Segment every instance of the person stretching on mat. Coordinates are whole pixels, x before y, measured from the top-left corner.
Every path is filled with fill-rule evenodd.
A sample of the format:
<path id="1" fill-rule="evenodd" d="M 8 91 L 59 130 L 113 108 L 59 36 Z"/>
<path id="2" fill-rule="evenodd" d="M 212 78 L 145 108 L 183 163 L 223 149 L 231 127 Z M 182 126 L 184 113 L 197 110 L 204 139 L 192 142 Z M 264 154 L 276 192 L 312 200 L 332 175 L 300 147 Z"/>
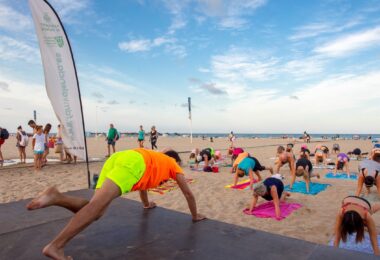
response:
<path id="1" fill-rule="evenodd" d="M 299 158 L 305 158 L 309 160 L 310 160 L 310 151 L 307 147 L 307 145 L 302 145 L 301 148 L 301 150 L 299 154 Z"/>
<path id="2" fill-rule="evenodd" d="M 350 174 L 349 163 L 350 160 L 347 154 L 343 153 L 339 153 L 336 160 L 335 165 L 336 166 L 334 170 L 334 176 L 336 175 L 337 171 L 342 170 L 343 172 L 343 168 L 346 167 L 346 171 L 348 178 L 350 178 Z"/>
<path id="3" fill-rule="evenodd" d="M 256 161 L 259 162 L 253 158 L 249 157 L 245 157 L 237 166 L 237 167 L 234 179 L 234 186 L 236 186 L 238 181 L 239 176 L 240 177 L 249 176 L 250 180 L 250 188 L 252 191 L 253 184 L 255 181 L 253 175 L 254 173 L 258 178 L 258 182 L 262 179 L 258 168 L 262 169 L 260 168 L 262 167 L 260 164 L 256 165 Z"/>
<path id="4" fill-rule="evenodd" d="M 75 214 L 57 237 L 44 247 L 43 254 L 54 259 L 70 259 L 64 255 L 64 248 L 67 243 L 93 222 L 100 218 L 105 212 L 107 208 L 114 199 L 125 193 L 139 190 L 144 209 L 151 209 L 157 206 L 153 201 L 149 201 L 147 191 L 148 189 L 156 187 L 161 183 L 171 178 L 175 180 L 184 195 L 186 199 L 194 222 L 203 220 L 205 217 L 197 212 L 196 202 L 193 194 L 187 184 L 182 170 L 179 165 L 181 160 L 177 152 L 170 150 L 163 153 L 139 148 L 139 149 L 122 151 L 112 154 L 110 158 L 105 162 L 101 172 L 96 186 L 96 190 L 91 200 L 66 195 L 61 193 L 54 187 L 50 187 L 27 205 L 27 210 L 34 210 L 51 206 L 58 206 L 63 207 L 71 211 Z"/>
<path id="5" fill-rule="evenodd" d="M 340 152 L 340 148 L 339 144 L 335 143 L 334 145 L 333 143 L 332 151 L 335 155 L 336 154 Z"/>
<path id="6" fill-rule="evenodd" d="M 375 255 L 380 255 L 380 251 L 378 245 L 376 226 L 375 222 L 372 215 L 380 209 L 380 204 L 374 202 L 372 206 L 370 202 L 363 198 L 355 196 L 349 196 L 342 200 L 342 206 L 338 213 L 336 218 L 334 246 L 339 247 L 340 240 L 346 243 L 348 235 L 356 234 L 356 243 L 363 241 L 364 237 L 365 228 L 367 229 L 369 234 L 372 247 Z"/>
<path id="7" fill-rule="evenodd" d="M 366 188 L 366 194 L 367 196 L 370 192 L 370 188 L 374 186 L 375 185 L 377 189 L 379 196 L 380 194 L 380 178 L 379 174 L 380 170 L 380 149 L 373 149 L 372 153 L 371 154 L 371 160 L 366 159 L 360 163 L 360 175 L 359 173 L 357 188 L 356 192 L 356 196 L 360 196 L 360 195 L 362 191 L 363 184 L 365 184 Z"/>
<path id="8" fill-rule="evenodd" d="M 323 145 L 321 147 L 322 152 L 323 151 L 325 161 L 328 157 L 329 159 L 329 148 L 327 146 Z"/>
<path id="9" fill-rule="evenodd" d="M 291 172 L 291 174 L 295 174 L 295 162 L 294 155 L 291 153 L 286 152 L 284 147 L 283 146 L 279 146 L 277 149 L 277 155 L 278 157 L 275 163 L 275 173 L 278 174 L 279 174 L 279 172 L 280 168 L 286 164 L 288 164 Z"/>
<path id="10" fill-rule="evenodd" d="M 203 161 L 204 161 L 204 164 L 203 171 L 209 172 L 213 171 L 212 170 L 211 166 L 214 164 L 215 158 L 214 160 L 215 154 L 215 150 L 212 148 L 204 148 L 199 154 L 196 159 L 196 168 L 198 168 L 199 163 Z"/>
<path id="11" fill-rule="evenodd" d="M 295 181 L 296 177 L 301 177 L 302 175 L 304 179 L 306 184 L 306 189 L 309 194 L 310 186 L 310 182 L 311 177 L 315 177 L 316 176 L 319 180 L 320 176 L 319 174 L 313 174 L 313 167 L 311 161 L 306 158 L 300 158 L 296 163 L 296 170 L 294 175 L 292 175 L 292 178 L 290 184 L 290 189 L 292 189 L 292 187 Z"/>
<path id="12" fill-rule="evenodd" d="M 317 165 L 321 163 L 324 164 L 325 162 L 325 155 L 320 145 L 318 145 L 317 147 L 316 145 L 315 154 L 315 164 Z"/>
<path id="13" fill-rule="evenodd" d="M 355 159 L 357 160 L 361 160 L 362 156 L 362 153 L 360 149 L 359 148 L 355 148 L 353 151 L 348 153 L 350 155 Z"/>
<path id="14" fill-rule="evenodd" d="M 258 200 L 259 196 L 263 198 L 268 201 L 273 201 L 275 208 L 275 213 L 277 218 L 281 218 L 280 201 L 284 201 L 286 197 L 290 196 L 290 193 L 284 191 L 284 186 L 283 182 L 279 179 L 274 177 L 270 177 L 261 182 L 260 182 L 254 185 L 253 192 L 253 199 L 250 208 L 250 212 L 255 208 Z"/>

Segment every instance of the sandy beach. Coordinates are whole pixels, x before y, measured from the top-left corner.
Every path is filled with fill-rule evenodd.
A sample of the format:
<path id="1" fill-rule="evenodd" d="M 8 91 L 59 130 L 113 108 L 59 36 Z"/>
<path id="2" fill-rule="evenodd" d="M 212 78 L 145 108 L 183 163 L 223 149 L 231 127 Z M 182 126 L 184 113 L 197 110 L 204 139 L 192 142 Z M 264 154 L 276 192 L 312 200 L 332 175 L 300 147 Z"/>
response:
<path id="1" fill-rule="evenodd" d="M 221 167 L 219 173 L 207 173 L 190 171 L 187 165 L 188 153 L 181 153 L 187 178 L 191 178 L 196 181 L 189 185 L 196 197 L 199 211 L 207 216 L 208 218 L 283 235 L 322 244 L 327 244 L 333 233 L 333 228 L 336 214 L 343 198 L 355 192 L 356 181 L 323 178 L 328 170 L 314 170 L 321 174 L 321 180 L 314 179 L 315 182 L 332 184 L 332 186 L 315 196 L 293 193 L 288 201 L 300 203 L 304 205 L 284 220 L 263 219 L 245 215 L 241 212 L 251 202 L 252 192 L 248 190 L 236 190 L 224 188 L 224 186 L 232 183 L 233 178 L 228 167 Z M 52 163 L 42 169 L 41 173 L 34 173 L 32 165 L 17 165 L 0 168 L 0 204 L 34 197 L 48 186 L 56 185 L 60 191 L 67 191 L 87 188 L 86 168 L 84 163 L 70 164 Z M 264 165 L 273 166 L 277 145 L 288 143 L 293 140 L 281 139 L 252 139 L 238 138 L 236 145 L 244 148 L 259 160 Z M 159 150 L 165 147 L 171 147 L 179 151 L 188 151 L 196 147 L 202 148 L 211 147 L 218 149 L 225 155 L 229 144 L 225 138 L 218 138 L 213 142 L 196 138 L 191 145 L 188 137 L 160 137 L 158 141 Z M 174 190 L 163 195 L 150 194 L 150 198 L 160 206 L 177 211 L 189 213 L 186 202 L 179 190 Z M 89 157 L 98 159 L 100 161 L 90 163 L 90 170 L 92 174 L 99 173 L 105 159 L 106 149 L 106 143 L 103 138 L 88 138 Z M 364 152 L 369 152 L 372 146 L 370 140 L 342 140 L 338 141 L 324 140 L 319 143 L 324 144 L 331 148 L 334 143 L 339 143 L 343 153 L 358 147 Z M 2 147 L 4 159 L 14 159 L 19 157 L 15 146 L 16 140 L 10 137 Z M 136 138 L 124 137 L 117 142 L 117 151 L 137 147 Z M 289 184 L 290 176 L 288 167 L 283 167 L 281 171 L 286 177 L 284 184 Z M 139 200 L 139 194 L 135 192 L 123 196 L 128 199 Z M 357 172 L 358 161 L 351 161 L 351 171 Z M 298 139 L 293 151 L 299 151 L 301 143 Z M 27 149 L 27 158 L 31 158 L 32 154 L 30 145 Z M 380 224 L 380 215 L 374 215 L 375 222 Z M 49 158 L 58 158 L 53 150 Z M 308 145 L 313 151 L 316 144 L 312 143 Z M 263 172 L 264 177 L 270 176 L 268 172 Z"/>

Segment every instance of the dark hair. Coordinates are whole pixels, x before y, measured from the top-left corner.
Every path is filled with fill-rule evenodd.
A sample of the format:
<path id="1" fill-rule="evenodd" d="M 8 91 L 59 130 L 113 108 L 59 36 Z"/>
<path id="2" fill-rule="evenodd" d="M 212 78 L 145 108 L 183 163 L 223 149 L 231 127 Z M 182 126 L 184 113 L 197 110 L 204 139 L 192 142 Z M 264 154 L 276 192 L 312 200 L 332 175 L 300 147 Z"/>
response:
<path id="1" fill-rule="evenodd" d="M 337 166 L 337 170 L 339 170 L 343 169 L 344 163 L 345 162 L 338 161 Z"/>
<path id="2" fill-rule="evenodd" d="M 164 154 L 174 159 L 175 159 L 175 161 L 179 164 L 181 163 L 181 159 L 179 155 L 176 151 L 172 150 L 168 150 L 170 151 L 166 151 Z"/>
<path id="3" fill-rule="evenodd" d="M 20 126 L 18 126 L 17 129 L 18 130 L 22 129 L 22 127 Z"/>
<path id="4" fill-rule="evenodd" d="M 375 178 L 372 176 L 366 176 L 364 181 L 365 185 L 365 186 L 369 188 L 373 186 L 375 182 Z"/>
<path id="5" fill-rule="evenodd" d="M 29 120 L 28 125 L 33 124 L 35 124 L 35 121 L 33 120 Z"/>
<path id="6" fill-rule="evenodd" d="M 46 124 L 44 129 L 43 132 L 47 134 L 48 133 L 50 132 L 52 126 L 49 122 L 48 124 Z"/>
<path id="7" fill-rule="evenodd" d="M 245 174 L 243 170 L 241 169 L 237 169 L 243 172 L 238 172 L 238 176 L 240 177 L 244 177 Z"/>
<path id="8" fill-rule="evenodd" d="M 279 146 L 277 149 L 277 152 L 280 153 L 286 150 L 285 149 L 283 146 Z"/>
<path id="9" fill-rule="evenodd" d="M 360 215 L 360 214 L 355 211 L 348 211 L 344 213 L 342 221 L 340 228 L 340 234 L 343 242 L 347 242 L 347 235 L 352 235 L 350 234 L 356 233 L 356 243 L 357 243 L 361 242 L 364 238 L 364 222 Z"/>

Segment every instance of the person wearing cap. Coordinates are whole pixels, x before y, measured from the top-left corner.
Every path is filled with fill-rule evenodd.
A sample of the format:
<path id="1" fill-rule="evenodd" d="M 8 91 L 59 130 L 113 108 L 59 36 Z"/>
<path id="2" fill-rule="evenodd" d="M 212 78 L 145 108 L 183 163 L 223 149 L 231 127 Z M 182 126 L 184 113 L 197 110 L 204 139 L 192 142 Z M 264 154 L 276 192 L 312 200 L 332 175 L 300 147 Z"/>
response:
<path id="1" fill-rule="evenodd" d="M 275 163 L 275 173 L 278 174 L 279 174 L 279 172 L 280 168 L 286 164 L 288 164 L 292 175 L 295 174 L 295 159 L 293 154 L 289 152 L 286 152 L 284 147 L 283 146 L 279 146 L 277 149 L 277 157 L 278 157 Z"/>
<path id="2" fill-rule="evenodd" d="M 350 173 L 349 164 L 350 160 L 347 154 L 343 153 L 339 153 L 337 156 L 336 163 L 335 161 L 334 177 L 339 169 L 343 171 L 344 167 L 346 167 L 346 172 L 348 177 L 350 178 Z"/>
<path id="3" fill-rule="evenodd" d="M 306 189 L 308 193 L 309 191 L 310 184 L 311 180 L 311 177 L 315 177 L 320 178 L 320 175 L 318 174 L 314 174 L 313 172 L 313 168 L 312 164 L 310 160 L 306 158 L 301 158 L 297 160 L 295 169 L 296 167 L 295 175 L 293 175 L 290 184 L 290 189 L 292 189 L 292 187 L 295 181 L 296 177 L 303 177 L 305 181 L 306 185 Z"/>
<path id="4" fill-rule="evenodd" d="M 356 193 L 356 196 L 360 196 L 360 195 L 362 191 L 363 183 L 366 187 L 366 194 L 367 196 L 370 192 L 370 188 L 374 186 L 375 185 L 377 189 L 379 196 L 380 194 L 380 178 L 379 174 L 380 170 L 380 148 L 376 148 L 372 150 L 371 155 L 371 159 L 366 159 L 361 162 L 359 168 L 360 166 L 360 172 L 358 177 L 358 181 Z"/>
<path id="5" fill-rule="evenodd" d="M 260 197 L 268 201 L 273 201 L 275 208 L 275 213 L 277 218 L 280 218 L 281 214 L 280 205 L 280 201 L 284 201 L 290 194 L 289 192 L 284 191 L 284 186 L 283 182 L 279 179 L 274 177 L 269 177 L 263 181 L 255 184 L 253 187 L 253 198 L 251 203 L 250 210 L 251 211 L 255 208 L 259 198 Z"/>

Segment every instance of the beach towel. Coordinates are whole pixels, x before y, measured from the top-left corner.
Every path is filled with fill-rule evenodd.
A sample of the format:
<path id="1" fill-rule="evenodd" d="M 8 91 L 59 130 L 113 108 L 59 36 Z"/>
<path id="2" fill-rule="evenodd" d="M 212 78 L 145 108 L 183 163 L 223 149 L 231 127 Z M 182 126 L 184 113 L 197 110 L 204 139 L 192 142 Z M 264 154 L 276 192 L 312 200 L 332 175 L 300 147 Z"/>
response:
<path id="1" fill-rule="evenodd" d="M 235 186 L 232 184 L 225 186 L 225 188 L 237 189 L 242 190 L 247 190 L 249 189 L 250 181 L 251 180 L 243 180 L 245 181 L 238 182 Z M 258 180 L 254 180 L 254 183 L 258 182 L 256 181 Z"/>
<path id="2" fill-rule="evenodd" d="M 243 213 L 247 215 L 253 215 L 259 218 L 272 218 L 280 221 L 284 219 L 288 216 L 294 211 L 302 207 L 302 205 L 297 203 L 291 203 L 281 202 L 280 205 L 281 214 L 280 218 L 276 218 L 274 205 L 272 201 L 269 201 L 258 206 L 251 211 L 248 210 L 250 209 L 245 209 L 244 208 Z"/>
<path id="3" fill-rule="evenodd" d="M 357 180 L 358 176 L 357 177 L 356 173 L 352 173 L 350 174 L 350 178 L 347 177 L 349 176 L 345 173 L 338 173 L 334 176 L 335 175 L 331 172 L 330 172 L 325 175 L 325 178 L 338 179 L 342 179 Z"/>
<path id="4" fill-rule="evenodd" d="M 306 183 L 302 181 L 298 181 L 293 184 L 293 187 L 291 191 L 288 184 L 285 188 L 286 191 L 297 193 L 301 193 L 311 195 L 316 195 L 322 191 L 324 191 L 328 186 L 332 186 L 330 184 L 314 183 L 310 183 L 310 191 L 308 194 L 306 191 Z"/>
<path id="5" fill-rule="evenodd" d="M 364 240 L 360 243 L 356 243 L 355 240 L 356 234 L 355 234 L 348 236 L 346 243 L 343 243 L 343 241 L 340 241 L 340 242 L 339 248 L 350 250 L 357 251 L 365 253 L 372 254 L 374 253 L 372 247 L 368 233 L 365 233 L 365 235 Z M 329 243 L 329 246 L 333 246 L 334 244 L 334 238 L 332 238 Z M 378 242 L 380 245 L 380 235 L 377 236 Z"/>
<path id="6" fill-rule="evenodd" d="M 151 193 L 153 193 L 162 195 L 173 190 L 174 190 L 178 188 L 178 185 L 176 181 L 172 179 L 169 179 L 169 180 L 159 186 L 155 188 L 154 188 L 147 190 Z M 186 179 L 186 182 L 189 183 L 189 184 L 194 182 L 194 180 L 192 179 Z"/>

